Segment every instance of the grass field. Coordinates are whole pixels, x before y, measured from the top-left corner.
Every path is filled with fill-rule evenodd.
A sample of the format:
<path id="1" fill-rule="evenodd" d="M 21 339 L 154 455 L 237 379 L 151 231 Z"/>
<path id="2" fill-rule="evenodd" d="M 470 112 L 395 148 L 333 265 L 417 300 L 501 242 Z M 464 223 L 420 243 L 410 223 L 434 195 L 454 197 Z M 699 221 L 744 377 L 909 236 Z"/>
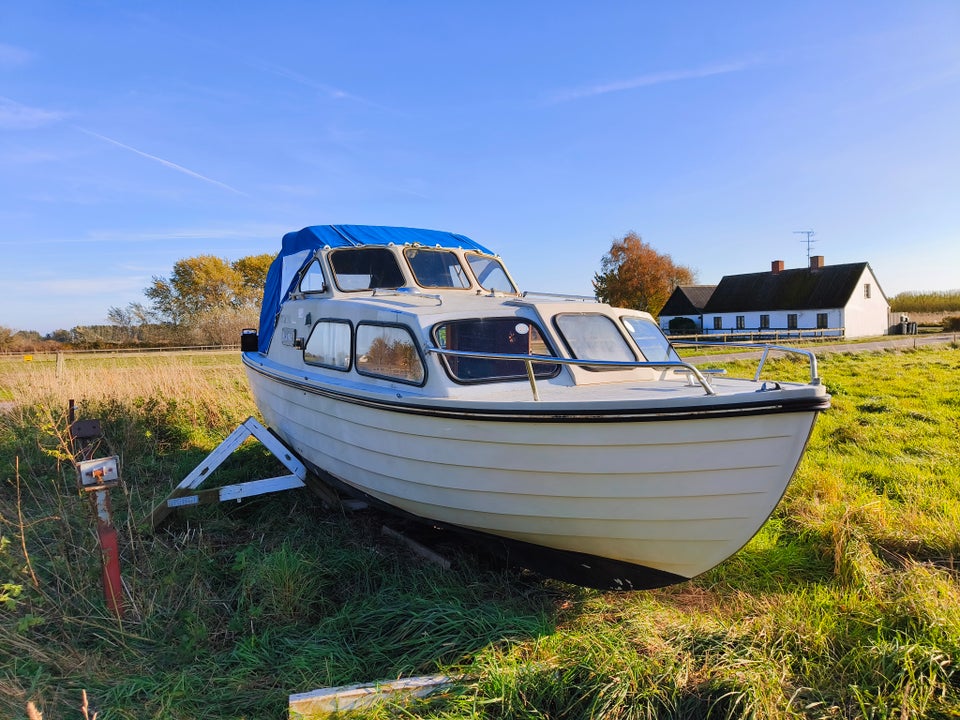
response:
<path id="1" fill-rule="evenodd" d="M 386 706 L 371 714 L 383 718 L 960 718 L 960 348 L 823 355 L 820 372 L 833 396 L 833 408 L 821 417 L 797 475 L 771 520 L 745 549 L 710 573 L 670 589 L 620 594 L 586 590 L 499 566 L 498 559 L 443 538 L 437 542 L 454 567 L 446 571 L 421 560 L 379 532 L 385 517 L 369 511 L 350 514 L 328 511 L 306 490 L 183 511 L 154 535 L 143 527 L 144 516 L 236 425 L 255 411 L 236 355 L 70 359 L 58 371 L 55 363 L 0 362 L 0 608 L 0 718 L 28 718 L 28 702 L 46 718 L 286 718 L 288 694 L 322 687 L 441 672 L 466 678 L 450 692 L 412 706 Z M 119 621 L 103 605 L 98 546 L 88 499 L 78 495 L 66 432 L 67 402 L 74 398 L 81 418 L 102 418 L 107 441 L 99 451 L 121 455 L 123 483 L 111 493 L 120 539 L 126 613 Z M 279 470 L 258 446 L 246 445 L 218 471 L 220 483 L 267 476 Z M 768 374 L 803 375 L 806 366 L 782 360 Z"/>

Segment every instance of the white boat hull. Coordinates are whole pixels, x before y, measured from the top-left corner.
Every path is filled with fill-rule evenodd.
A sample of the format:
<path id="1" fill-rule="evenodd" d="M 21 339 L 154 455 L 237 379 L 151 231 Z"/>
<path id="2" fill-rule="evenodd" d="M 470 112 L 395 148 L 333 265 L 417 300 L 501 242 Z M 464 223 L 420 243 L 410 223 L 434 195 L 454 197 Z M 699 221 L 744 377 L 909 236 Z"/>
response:
<path id="1" fill-rule="evenodd" d="M 527 418 L 455 417 L 420 406 L 385 405 L 277 379 L 248 362 L 247 371 L 256 402 L 269 426 L 310 465 L 360 493 L 419 518 L 504 539 L 522 550 L 544 550 L 558 564 L 551 575 L 604 587 L 654 587 L 691 578 L 714 567 L 746 544 L 765 522 L 781 498 L 797 466 L 818 410 L 739 412 L 717 417 L 681 413 L 610 422 L 601 416 L 559 417 L 532 414 Z"/>

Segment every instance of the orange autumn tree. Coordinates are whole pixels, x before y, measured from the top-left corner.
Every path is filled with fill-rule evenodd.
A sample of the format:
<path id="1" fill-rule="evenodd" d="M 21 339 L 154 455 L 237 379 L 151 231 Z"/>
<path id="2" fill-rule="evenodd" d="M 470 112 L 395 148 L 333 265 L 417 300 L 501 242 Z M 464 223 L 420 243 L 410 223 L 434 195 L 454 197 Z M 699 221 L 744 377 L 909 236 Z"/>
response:
<path id="1" fill-rule="evenodd" d="M 693 284 L 695 277 L 694 271 L 688 267 L 674 263 L 670 255 L 659 253 L 634 232 L 629 232 L 622 238 L 614 240 L 610 249 L 601 259 L 601 271 L 595 274 L 592 282 L 597 299 L 615 306 L 640 310 L 657 315 L 677 286 Z"/>

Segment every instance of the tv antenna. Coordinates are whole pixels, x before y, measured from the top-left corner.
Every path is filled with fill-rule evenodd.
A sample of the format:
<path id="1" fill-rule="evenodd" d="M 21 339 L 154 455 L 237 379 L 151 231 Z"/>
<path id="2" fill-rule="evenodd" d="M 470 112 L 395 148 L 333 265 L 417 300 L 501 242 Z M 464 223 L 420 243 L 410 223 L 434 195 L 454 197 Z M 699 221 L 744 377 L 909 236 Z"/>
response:
<path id="1" fill-rule="evenodd" d="M 807 258 L 809 262 L 810 257 L 811 247 L 814 242 L 817 242 L 813 238 L 815 232 L 811 230 L 805 230 L 803 231 L 794 231 L 794 234 L 801 234 L 806 236 L 804 240 L 801 240 L 801 242 L 805 242 L 807 247 Z"/>

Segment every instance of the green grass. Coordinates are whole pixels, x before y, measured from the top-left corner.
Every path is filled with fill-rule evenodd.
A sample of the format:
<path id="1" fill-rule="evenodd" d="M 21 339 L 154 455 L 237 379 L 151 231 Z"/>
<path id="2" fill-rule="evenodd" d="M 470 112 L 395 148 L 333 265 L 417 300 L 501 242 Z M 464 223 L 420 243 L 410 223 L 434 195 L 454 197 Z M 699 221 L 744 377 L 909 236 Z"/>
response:
<path id="1" fill-rule="evenodd" d="M 833 397 L 833 408 L 821 417 L 796 477 L 771 520 L 742 552 L 694 581 L 657 591 L 616 594 L 586 590 L 503 568 L 486 554 L 443 538 L 439 549 L 454 561 L 447 572 L 421 560 L 379 532 L 383 517 L 369 511 L 347 515 L 330 511 L 305 490 L 183 511 L 155 535 L 144 530 L 142 519 L 215 445 L 254 409 L 236 357 L 197 362 L 185 357 L 67 361 L 58 378 L 54 363 L 0 363 L 0 398 L 15 406 L 0 418 L 0 717 L 25 718 L 30 701 L 48 718 L 79 717 L 83 690 L 101 718 L 286 718 L 287 695 L 323 687 L 441 672 L 465 678 L 451 691 L 410 706 L 388 705 L 367 713 L 379 718 L 960 718 L 960 573 L 960 349 L 948 348 L 822 356 L 821 373 Z M 81 417 L 101 417 L 108 442 L 100 451 L 121 455 L 123 484 L 111 493 L 120 537 L 126 613 L 119 621 L 104 607 L 90 507 L 76 489 L 65 433 L 67 399 L 77 399 Z M 279 470 L 257 445 L 248 443 L 217 472 L 220 483 L 267 476 Z M 766 376 L 804 376 L 806 365 L 785 359 L 772 361 Z"/>

